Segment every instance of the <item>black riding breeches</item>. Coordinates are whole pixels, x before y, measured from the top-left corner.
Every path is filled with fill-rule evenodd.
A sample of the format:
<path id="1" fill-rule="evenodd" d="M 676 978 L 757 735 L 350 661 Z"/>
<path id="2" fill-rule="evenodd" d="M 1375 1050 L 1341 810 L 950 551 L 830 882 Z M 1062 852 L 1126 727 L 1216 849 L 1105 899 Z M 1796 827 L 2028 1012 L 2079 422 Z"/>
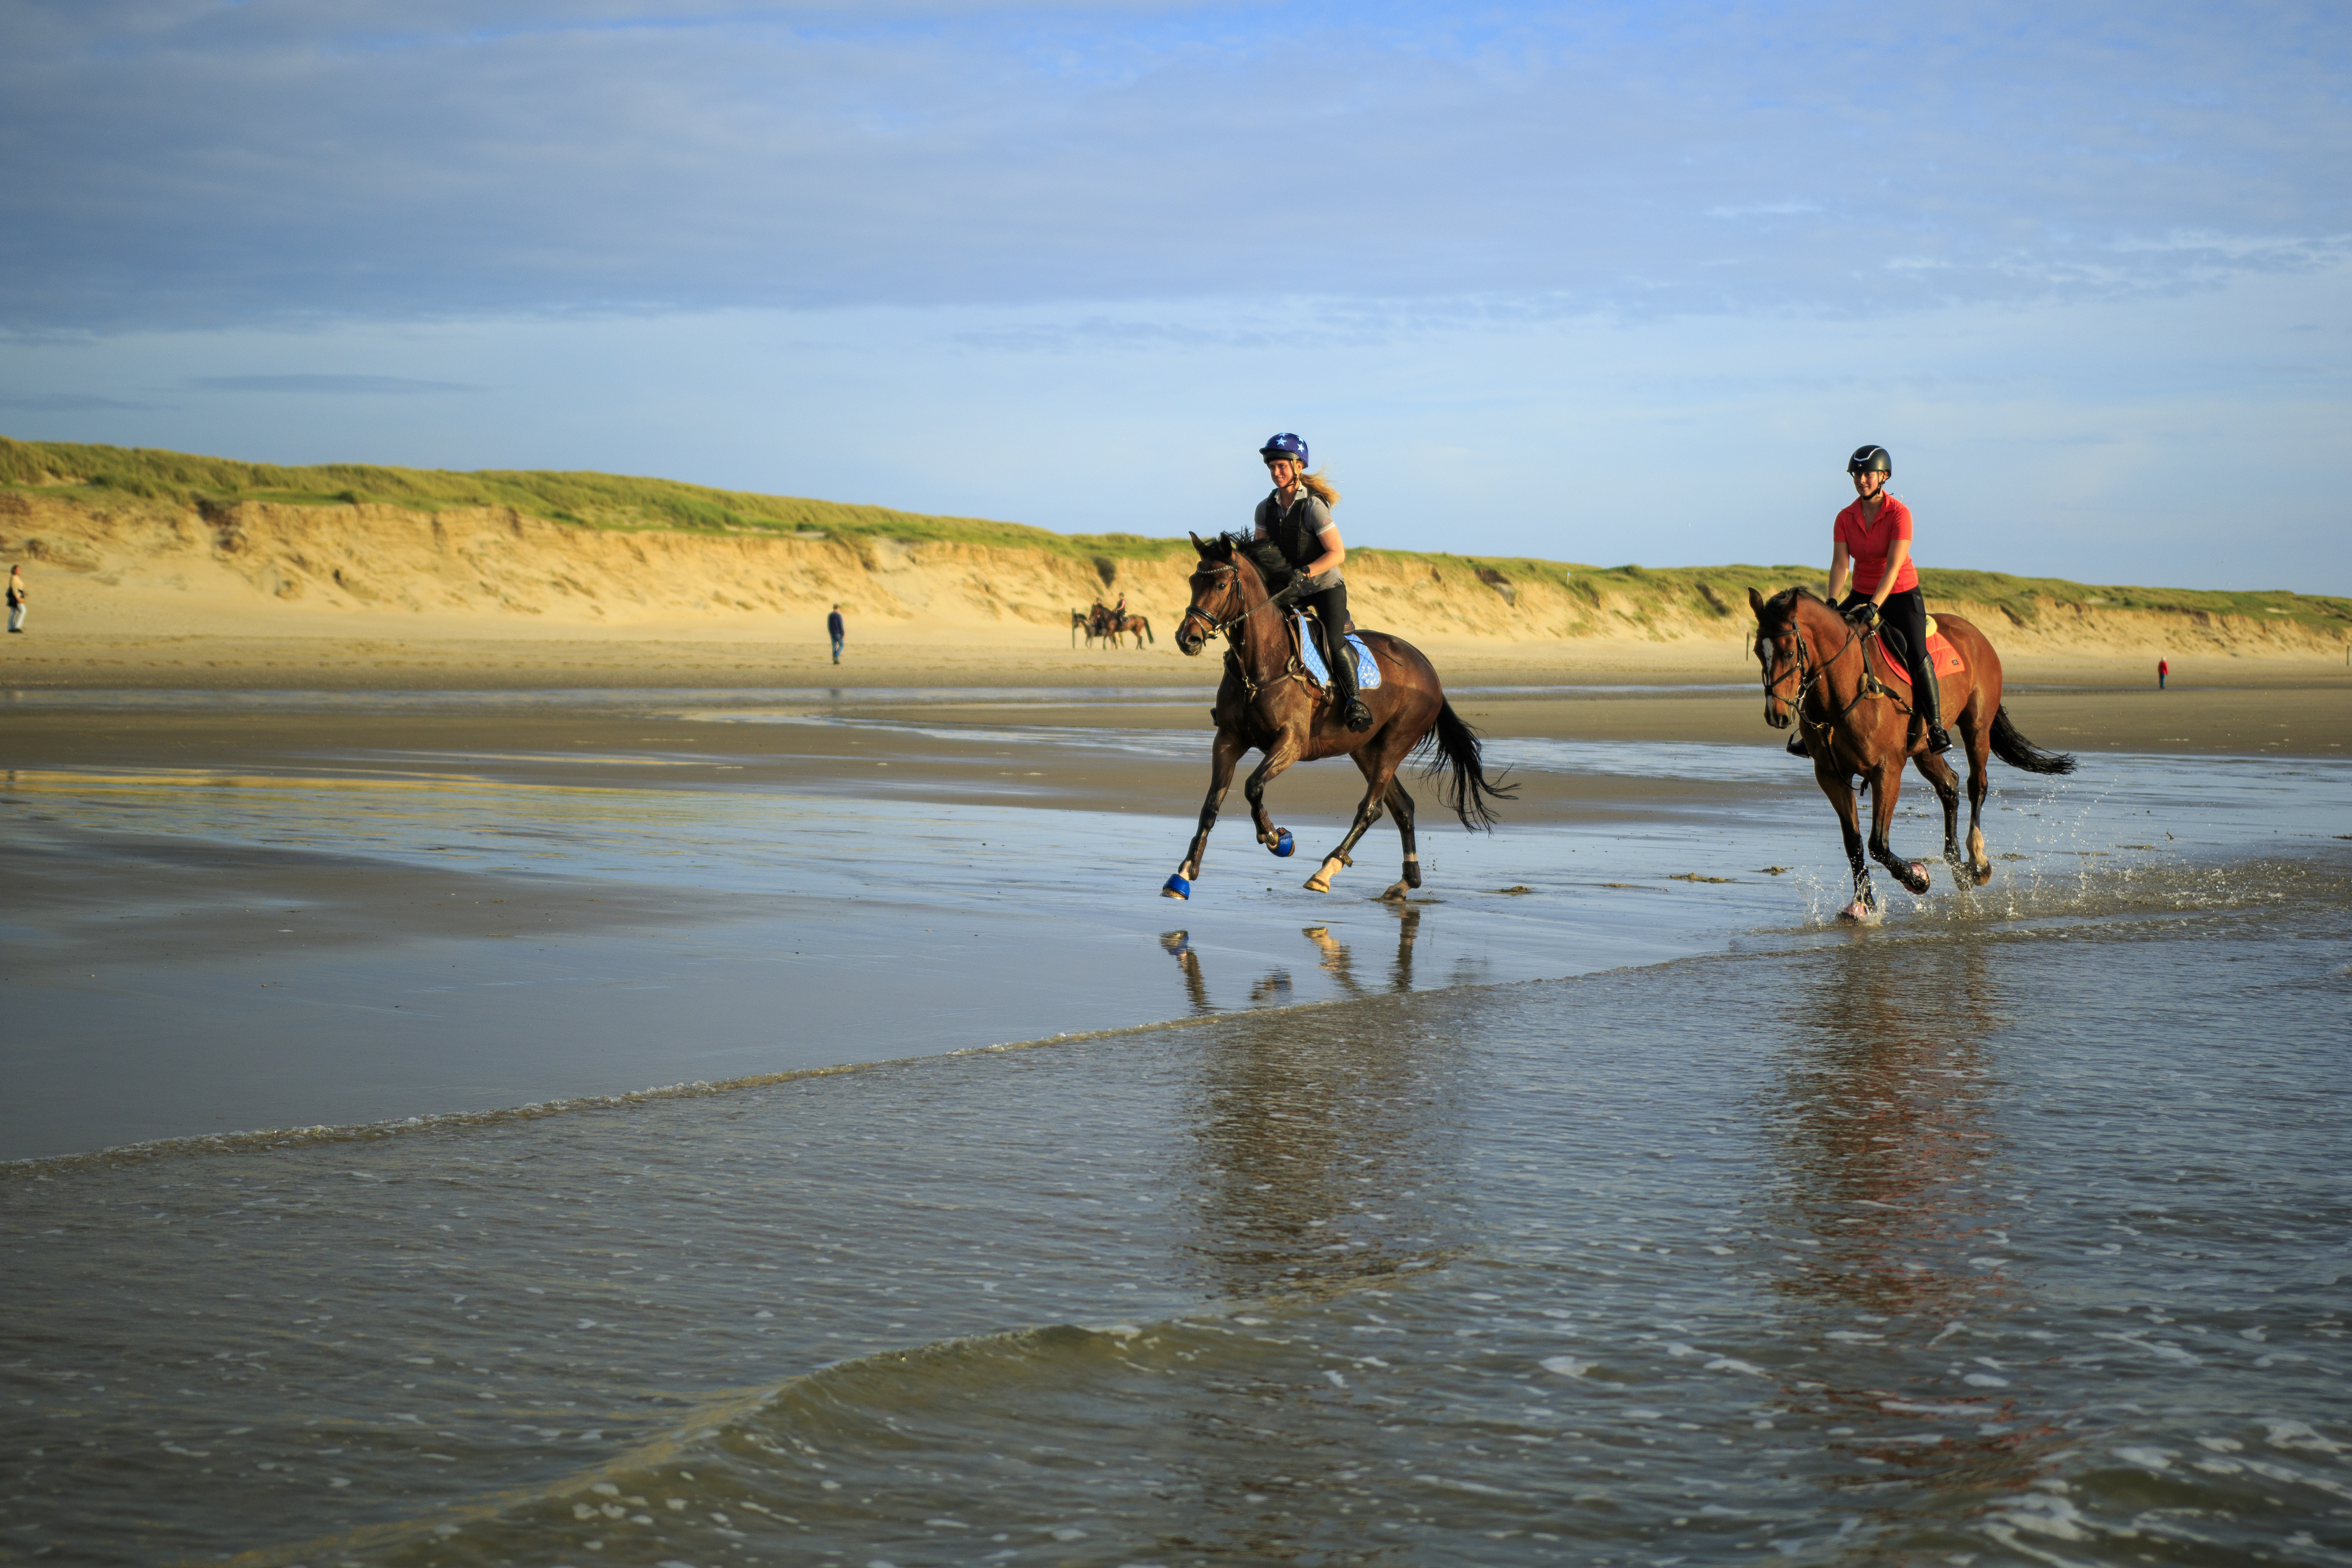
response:
<path id="1" fill-rule="evenodd" d="M 1301 608 L 1314 610 L 1314 617 L 1325 633 L 1322 643 L 1334 700 L 1342 708 L 1358 695 L 1358 675 L 1352 653 L 1345 642 L 1345 633 L 1349 625 L 1346 585 L 1343 582 L 1319 592 L 1308 595 L 1297 601 Z"/>
<path id="2" fill-rule="evenodd" d="M 1910 677 L 1916 709 L 1940 722 L 1939 694 L 1927 650 L 1926 613 L 1922 590 L 1916 588 L 1889 595 L 1880 612 L 1885 635 L 1882 638 L 1883 648 L 1900 657 Z M 1856 592 L 1849 594 L 1840 605 L 1841 614 L 1867 600 L 1870 595 Z"/>

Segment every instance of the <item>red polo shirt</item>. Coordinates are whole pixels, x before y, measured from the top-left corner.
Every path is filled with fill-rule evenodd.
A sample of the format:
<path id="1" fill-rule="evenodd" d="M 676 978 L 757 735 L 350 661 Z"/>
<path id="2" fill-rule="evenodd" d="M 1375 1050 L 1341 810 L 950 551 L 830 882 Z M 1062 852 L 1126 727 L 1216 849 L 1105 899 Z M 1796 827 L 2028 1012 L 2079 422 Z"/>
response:
<path id="1" fill-rule="evenodd" d="M 1884 500 L 1874 523 L 1865 521 L 1860 499 L 1837 514 L 1834 526 L 1835 539 L 1844 544 L 1853 561 L 1854 591 L 1874 595 L 1880 585 L 1894 542 L 1912 540 L 1912 516 L 1906 503 L 1890 495 Z M 1890 592 L 1904 593 L 1918 585 L 1914 562 L 1906 558 Z"/>

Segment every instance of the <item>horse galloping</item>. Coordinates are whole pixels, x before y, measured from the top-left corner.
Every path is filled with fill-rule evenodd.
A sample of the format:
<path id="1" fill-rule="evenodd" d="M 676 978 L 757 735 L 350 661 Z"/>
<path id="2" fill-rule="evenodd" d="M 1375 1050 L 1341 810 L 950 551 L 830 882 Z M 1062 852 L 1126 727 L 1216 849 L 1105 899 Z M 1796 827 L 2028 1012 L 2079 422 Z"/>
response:
<path id="1" fill-rule="evenodd" d="M 1959 734 L 1969 758 L 1969 827 L 1965 858 L 1958 836 L 1958 776 L 1948 762 L 1927 751 L 1924 730 L 1905 685 L 1884 679 L 1892 665 L 1886 649 L 1805 588 L 1792 586 L 1767 601 L 1751 586 L 1748 600 L 1759 625 L 1755 651 L 1762 667 L 1766 723 L 1778 730 L 1799 723 L 1819 785 L 1837 812 L 1854 880 L 1854 900 L 1840 912 L 1845 920 L 1869 920 L 1878 909 L 1859 825 L 1853 777 L 1860 773 L 1872 795 L 1873 818 L 1866 849 L 1911 893 L 1924 893 L 1930 883 L 1925 865 L 1897 858 L 1887 840 L 1906 761 L 1913 761 L 1942 803 L 1945 823 L 1944 859 L 1958 881 L 1981 887 L 1992 875 L 1980 826 L 1989 753 L 2028 773 L 2051 776 L 2074 772 L 2074 758 L 2036 749 L 2015 729 L 2002 705 L 2002 666 L 1989 640 L 1969 623 L 1956 616 L 1937 616 L 1940 630 L 1967 668 L 1938 679 L 1944 718 Z"/>
<path id="2" fill-rule="evenodd" d="M 1395 775 L 1414 752 L 1433 747 L 1427 771 L 1451 770 L 1444 798 L 1467 829 L 1492 827 L 1491 800 L 1510 799 L 1512 788 L 1486 778 L 1476 733 L 1451 709 L 1433 668 L 1416 647 L 1385 633 L 1360 633 L 1380 668 L 1381 684 L 1360 694 L 1373 717 L 1366 731 L 1351 731 L 1305 673 L 1283 616 L 1276 612 L 1268 593 L 1287 584 L 1293 570 L 1271 544 L 1231 533 L 1208 542 L 1192 535 L 1200 563 L 1191 580 L 1192 600 L 1173 637 L 1181 653 L 1197 656 L 1211 637 L 1223 632 L 1229 644 L 1215 706 L 1211 780 L 1193 837 L 1178 868 L 1163 887 L 1164 896 L 1188 899 L 1238 761 L 1246 751 L 1259 750 L 1265 758 L 1244 784 L 1258 841 L 1279 858 L 1296 849 L 1291 833 L 1274 825 L 1264 805 L 1266 784 L 1295 763 L 1348 754 L 1366 778 L 1367 789 L 1347 834 L 1304 886 L 1322 893 L 1384 807 L 1395 817 L 1403 852 L 1402 878 L 1381 896 L 1398 900 L 1423 885 L 1414 834 L 1414 802 Z M 1341 628 L 1330 628 L 1327 640 L 1332 658 L 1352 658 Z"/>

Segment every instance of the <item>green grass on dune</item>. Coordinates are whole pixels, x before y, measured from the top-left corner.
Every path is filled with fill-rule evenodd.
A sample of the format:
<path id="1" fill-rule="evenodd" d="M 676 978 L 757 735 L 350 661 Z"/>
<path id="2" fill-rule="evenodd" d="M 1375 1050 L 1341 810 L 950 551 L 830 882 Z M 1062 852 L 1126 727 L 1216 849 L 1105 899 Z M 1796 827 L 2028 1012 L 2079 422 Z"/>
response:
<path id="1" fill-rule="evenodd" d="M 101 499 L 128 497 L 192 506 L 261 501 L 315 506 L 375 504 L 427 511 L 455 507 L 500 507 L 552 521 L 588 528 L 780 535 L 874 536 L 910 542 L 942 541 L 1042 550 L 1076 558 L 1156 559 L 1184 549 L 1183 542 L 1120 534 L 1067 535 L 1008 521 L 908 513 L 880 507 L 730 491 L 669 480 L 585 472 L 427 470 L 356 464 L 286 467 L 142 448 L 16 441 L 0 436 L 0 486 Z"/>
<path id="2" fill-rule="evenodd" d="M 368 503 L 427 511 L 454 507 L 497 507 L 583 528 L 955 542 L 1035 550 L 1093 564 L 1108 578 L 1116 561 L 1159 561 L 1188 555 L 1188 541 L 1119 533 L 1066 535 L 1015 522 L 903 512 L 881 507 L 730 491 L 669 480 L 585 472 L 427 470 L 356 464 L 286 467 L 142 448 L 0 438 L 0 487 L 100 500 L 129 498 L 179 506 L 213 507 L 249 500 L 320 506 Z M 1798 582 L 1822 586 L 1823 564 L 1657 568 L 1628 564 L 1606 568 L 1536 559 L 1368 549 L 1361 552 L 1465 572 L 1512 595 L 1520 584 L 1549 584 L 1595 612 L 1604 596 L 1638 624 L 1655 615 L 1744 617 L 1748 586 L 1769 593 Z M 1920 573 L 1930 602 L 1990 604 L 2027 625 L 2078 606 L 2292 621 L 2340 635 L 2352 635 L 2352 600 L 2289 592 L 2107 586 L 1979 571 L 1928 568 Z"/>

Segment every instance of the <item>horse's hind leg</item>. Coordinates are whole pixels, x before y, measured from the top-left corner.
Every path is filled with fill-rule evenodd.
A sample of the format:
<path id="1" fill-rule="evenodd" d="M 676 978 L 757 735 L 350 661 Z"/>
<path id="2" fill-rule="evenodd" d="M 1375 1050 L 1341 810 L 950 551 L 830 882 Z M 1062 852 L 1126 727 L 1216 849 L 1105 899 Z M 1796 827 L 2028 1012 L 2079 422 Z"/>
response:
<path id="1" fill-rule="evenodd" d="M 1980 824 L 1981 809 L 1987 796 L 1990 751 L 1990 723 L 1979 722 L 1965 730 L 1963 738 L 1968 750 L 1969 771 L 1967 785 L 1970 824 L 1967 840 L 1969 874 L 1974 884 L 1980 887 L 1990 879 L 1993 868 L 1987 853 Z"/>
<path id="2" fill-rule="evenodd" d="M 1963 857 L 1958 836 L 1958 811 L 1960 795 L 1958 776 L 1944 758 L 1923 751 L 1915 760 L 1920 772 L 1936 792 L 1943 809 L 1945 827 L 1943 858 L 1952 870 L 1956 882 L 1970 868 Z"/>
<path id="3" fill-rule="evenodd" d="M 1402 901 L 1423 884 L 1416 846 L 1414 822 L 1415 804 L 1400 779 L 1391 776 L 1386 796 L 1386 805 L 1398 828 L 1402 847 L 1402 879 L 1384 892 L 1381 898 L 1392 901 Z"/>
<path id="4" fill-rule="evenodd" d="M 1364 833 L 1380 817 L 1383 802 L 1393 781 L 1396 759 L 1367 757 L 1365 750 L 1359 750 L 1354 758 L 1369 784 L 1349 828 L 1340 844 L 1328 856 L 1317 873 L 1305 883 L 1307 889 L 1321 892 L 1329 890 L 1330 879 L 1342 868 L 1352 864 L 1350 854 Z"/>
<path id="5" fill-rule="evenodd" d="M 1873 817 L 1868 847 L 1871 855 L 1895 876 L 1899 883 L 1914 894 L 1925 893 L 1930 885 L 1924 867 L 1896 856 L 1888 838 L 1901 782 L 1903 762 L 1899 757 L 1890 763 L 1880 765 L 1871 775 Z"/>
<path id="6" fill-rule="evenodd" d="M 1198 820 L 1197 830 L 1177 871 L 1163 887 L 1163 897 L 1189 899 L 1192 881 L 1198 878 L 1209 837 L 1218 817 L 1222 803 L 1228 791 L 1237 763 L 1247 747 L 1233 731 L 1219 729 L 1213 744 L 1212 777 Z"/>

